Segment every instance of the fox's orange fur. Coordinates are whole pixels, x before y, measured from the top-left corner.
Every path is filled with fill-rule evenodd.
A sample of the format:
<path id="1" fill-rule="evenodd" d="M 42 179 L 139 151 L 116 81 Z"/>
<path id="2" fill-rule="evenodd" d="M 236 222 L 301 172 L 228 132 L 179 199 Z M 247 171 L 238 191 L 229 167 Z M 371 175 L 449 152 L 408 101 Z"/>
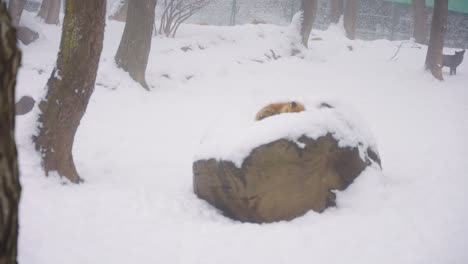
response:
<path id="1" fill-rule="evenodd" d="M 304 111 L 305 109 L 304 104 L 293 101 L 290 101 L 292 102 L 287 102 L 273 103 L 266 106 L 260 110 L 257 114 L 255 118 L 258 121 L 271 116 L 283 113 L 298 112 Z"/>

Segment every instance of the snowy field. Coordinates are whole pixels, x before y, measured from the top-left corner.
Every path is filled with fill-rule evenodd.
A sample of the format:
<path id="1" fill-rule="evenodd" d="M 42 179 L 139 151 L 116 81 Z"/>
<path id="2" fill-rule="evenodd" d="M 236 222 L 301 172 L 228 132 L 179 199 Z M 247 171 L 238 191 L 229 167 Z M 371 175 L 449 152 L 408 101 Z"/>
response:
<path id="1" fill-rule="evenodd" d="M 322 263 L 457 264 L 468 263 L 468 164 L 468 61 L 461 65 L 456 76 L 448 76 L 448 69 L 444 69 L 445 82 L 438 82 L 422 69 L 427 47 L 419 49 L 405 44 L 394 60 L 390 60 L 400 43 L 383 40 L 370 42 L 346 40 L 338 28 L 313 32 L 313 37 L 322 37 L 322 41 L 312 41 L 304 59 L 287 56 L 289 28 L 270 25 L 247 25 L 232 27 L 185 25 L 180 28 L 176 39 L 154 37 L 147 74 L 151 92 L 145 91 L 114 65 L 114 58 L 123 30 L 123 23 L 108 22 L 95 91 L 77 134 L 74 149 L 75 164 L 85 184 L 73 185 L 56 176 L 45 177 L 31 141 L 38 111 L 17 118 L 17 139 L 23 190 L 20 210 L 19 262 L 40 264 L 107 263 L 196 263 L 203 264 L 236 263 Z M 337 208 L 332 208 L 321 214 L 311 212 L 292 221 L 261 225 L 240 223 L 226 218 L 205 202 L 197 198 L 192 192 L 192 163 L 200 142 L 212 131 L 231 117 L 235 123 L 247 109 L 252 109 L 252 123 L 256 109 L 273 101 L 295 99 L 304 103 L 324 100 L 341 102 L 352 107 L 366 122 L 372 132 L 382 158 L 383 175 L 367 170 L 345 191 L 338 194 Z M 55 63 L 61 32 L 59 27 L 37 24 L 32 14 L 26 13 L 23 19 L 40 33 L 41 39 L 29 46 L 23 46 L 23 65 L 19 74 L 17 98 L 27 94 L 38 100 L 45 94 L 44 87 Z M 271 50 L 282 58 L 270 60 Z"/>

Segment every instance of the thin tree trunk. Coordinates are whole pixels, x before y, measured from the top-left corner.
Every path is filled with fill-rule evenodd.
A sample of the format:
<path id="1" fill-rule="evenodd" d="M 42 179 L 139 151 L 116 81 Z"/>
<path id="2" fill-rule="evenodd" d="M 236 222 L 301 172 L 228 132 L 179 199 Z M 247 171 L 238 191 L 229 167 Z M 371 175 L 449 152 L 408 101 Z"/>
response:
<path id="1" fill-rule="evenodd" d="M 316 15 L 318 3 L 318 0 L 302 0 L 301 5 L 302 17 L 301 28 L 301 32 L 302 44 L 306 47 L 308 47 L 308 42 L 309 38 Z"/>
<path id="2" fill-rule="evenodd" d="M 126 24 L 124 30 L 123 34 L 115 59 L 117 66 L 128 72 L 133 79 L 142 85 L 143 89 L 150 90 L 145 79 L 145 74 L 151 47 L 152 34 L 155 15 L 156 0 L 129 0 Z"/>
<path id="3" fill-rule="evenodd" d="M 15 117 L 14 103 L 16 79 L 18 67 L 20 63 L 20 53 L 16 45 L 16 33 L 14 28 L 13 28 L 4 3 L 0 3 L 0 35 L 1 39 L 0 44 L 0 263 L 5 264 L 17 264 L 18 242 L 18 213 L 21 190 L 19 179 L 17 160 L 17 151 L 14 137 Z"/>
<path id="4" fill-rule="evenodd" d="M 335 24 L 339 22 L 341 15 L 342 17 L 344 6 L 344 0 L 330 0 L 330 21 Z"/>
<path id="5" fill-rule="evenodd" d="M 426 69 L 431 71 L 432 75 L 439 80 L 443 80 L 442 71 L 442 53 L 443 51 L 445 34 L 447 29 L 448 3 L 448 0 L 435 0 L 434 5 L 432 21 L 430 37 L 428 49 L 426 57 L 425 65 Z"/>
<path id="6" fill-rule="evenodd" d="M 425 6 L 425 0 L 413 0 L 414 23 L 414 27 L 413 36 L 416 42 L 422 44 L 426 44 L 427 42 L 428 29 L 426 23 L 427 16 Z"/>
<path id="7" fill-rule="evenodd" d="M 61 5 L 61 0 L 43 0 L 39 11 L 38 16 L 42 18 L 46 24 L 59 24 L 59 20 Z"/>
<path id="8" fill-rule="evenodd" d="M 41 6 L 38 15 L 41 18 L 45 21 L 48 15 L 49 10 L 50 8 L 51 0 L 43 0 L 41 4 Z"/>
<path id="9" fill-rule="evenodd" d="M 58 25 L 59 24 L 59 20 L 61 5 L 61 0 L 51 0 L 48 13 L 46 20 L 45 18 L 45 23 L 48 24 L 54 24 Z"/>
<path id="10" fill-rule="evenodd" d="M 41 152 L 43 159 L 43 166 L 46 173 L 56 171 L 59 175 L 67 178 L 72 182 L 77 183 L 81 181 L 74 164 L 72 152 L 75 133 L 86 110 L 90 98 L 93 92 L 100 57 L 102 49 L 105 23 L 106 1 L 102 0 L 85 1 L 81 0 L 66 0 L 65 5 L 65 12 L 60 49 L 55 67 L 47 84 L 48 90 L 46 97 L 39 105 L 41 112 L 39 119 L 39 132 L 35 139 L 36 149 Z"/>
<path id="11" fill-rule="evenodd" d="M 8 11 L 9 11 L 12 21 L 12 25 L 17 28 L 19 25 L 20 20 L 22 13 L 24 9 L 25 4 L 25 0 L 10 0 L 9 3 Z"/>
<path id="12" fill-rule="evenodd" d="M 346 34 L 346 37 L 352 40 L 355 40 L 357 15 L 359 6 L 359 0 L 347 0 L 346 3 L 344 13 L 344 26 Z"/>
<path id="13" fill-rule="evenodd" d="M 27 45 L 34 41 L 39 37 L 38 33 L 26 27 L 20 26 L 19 26 L 21 18 L 25 5 L 26 1 L 24 0 L 10 0 L 8 10 L 11 16 L 13 26 L 17 28 L 17 36 L 20 41 L 24 44 Z"/>
<path id="14" fill-rule="evenodd" d="M 127 21 L 126 20 L 128 9 L 128 0 L 121 0 L 121 4 L 114 14 L 109 15 L 109 19 L 118 21 L 123 22 Z"/>
<path id="15" fill-rule="evenodd" d="M 237 4 L 237 0 L 232 0 L 231 11 L 230 20 L 229 25 L 231 26 L 235 26 L 236 24 L 236 17 L 238 10 Z"/>

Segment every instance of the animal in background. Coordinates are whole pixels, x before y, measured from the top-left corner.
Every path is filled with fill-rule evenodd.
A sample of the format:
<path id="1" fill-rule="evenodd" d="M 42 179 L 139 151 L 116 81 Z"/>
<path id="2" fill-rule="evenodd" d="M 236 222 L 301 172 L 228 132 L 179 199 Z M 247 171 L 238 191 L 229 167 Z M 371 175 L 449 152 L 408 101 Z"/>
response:
<path id="1" fill-rule="evenodd" d="M 443 66 L 449 67 L 450 69 L 450 75 L 454 74 L 455 76 L 456 74 L 456 68 L 462 63 L 465 51 L 465 50 L 461 51 L 456 51 L 454 55 L 443 55 Z"/>
<path id="2" fill-rule="evenodd" d="M 256 115 L 255 120 L 257 120 L 258 121 L 271 116 L 283 113 L 300 112 L 305 110 L 305 108 L 303 104 L 298 102 L 292 101 L 291 102 L 287 102 L 273 103 L 266 106 L 259 111 Z"/>

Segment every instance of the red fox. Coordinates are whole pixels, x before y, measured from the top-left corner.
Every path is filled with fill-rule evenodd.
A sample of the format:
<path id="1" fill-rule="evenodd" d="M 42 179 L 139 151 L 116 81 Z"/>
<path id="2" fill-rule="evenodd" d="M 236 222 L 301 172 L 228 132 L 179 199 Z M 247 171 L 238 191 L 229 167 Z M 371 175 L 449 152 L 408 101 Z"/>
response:
<path id="1" fill-rule="evenodd" d="M 283 113 L 298 112 L 304 111 L 305 109 L 304 105 L 300 103 L 293 101 L 289 102 L 274 103 L 270 104 L 261 109 L 256 115 L 255 120 L 257 120 L 258 121 L 271 116 Z"/>

